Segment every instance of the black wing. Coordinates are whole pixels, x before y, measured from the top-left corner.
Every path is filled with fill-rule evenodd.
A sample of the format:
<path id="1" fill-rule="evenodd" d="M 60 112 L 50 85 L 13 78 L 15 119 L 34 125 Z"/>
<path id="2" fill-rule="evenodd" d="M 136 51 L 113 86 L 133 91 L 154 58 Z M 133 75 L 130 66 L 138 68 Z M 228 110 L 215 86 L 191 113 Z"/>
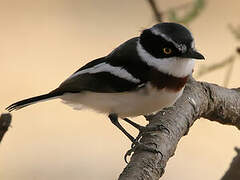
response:
<path id="1" fill-rule="evenodd" d="M 90 74 L 90 73 L 81 74 L 71 78 L 71 77 L 62 83 L 57 90 L 65 93 L 67 92 L 76 93 L 82 91 L 87 91 L 107 93 L 121 92 L 133 90 L 137 88 L 139 84 L 140 83 L 135 83 L 118 77 L 111 74 L 107 72 L 101 72 L 99 73 Z"/>
<path id="2" fill-rule="evenodd" d="M 148 72 L 149 70 L 147 65 L 140 61 L 138 55 L 136 51 L 136 43 L 139 38 L 133 38 L 126 42 L 121 45 L 112 52 L 108 56 L 94 60 L 88 63 L 77 71 L 60 85 L 54 92 L 60 92 L 64 93 L 68 92 L 75 93 L 82 91 L 87 91 L 107 93 L 123 92 L 128 91 L 132 91 L 137 89 L 148 81 Z M 92 69 L 98 66 L 102 65 L 102 64 L 110 66 L 111 69 L 115 69 L 121 71 L 121 75 L 111 72 L 110 74 L 110 70 L 104 71 L 107 69 L 97 71 Z"/>

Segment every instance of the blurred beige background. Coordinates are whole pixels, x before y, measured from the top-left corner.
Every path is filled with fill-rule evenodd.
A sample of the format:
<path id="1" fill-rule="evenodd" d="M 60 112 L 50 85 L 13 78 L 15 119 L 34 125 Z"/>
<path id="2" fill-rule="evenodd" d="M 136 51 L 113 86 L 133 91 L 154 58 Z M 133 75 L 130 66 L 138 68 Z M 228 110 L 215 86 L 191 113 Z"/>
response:
<path id="1" fill-rule="evenodd" d="M 6 106 L 18 100 L 48 92 L 54 88 L 81 66 L 93 59 L 107 54 L 121 43 L 132 37 L 137 36 L 142 29 L 151 26 L 155 23 L 148 5 L 144 0 L 123 0 L 119 1 L 107 0 L 103 1 L 91 0 L 40 0 L 36 1 L 28 0 L 0 0 L 0 64 L 1 70 L 0 111 L 4 112 Z M 0 146 L 0 180 L 53 180 L 78 180 L 93 180 L 100 179 L 109 180 L 116 179 L 125 166 L 123 155 L 130 146 L 130 142 L 109 121 L 106 116 L 98 114 L 89 110 L 75 111 L 56 100 L 38 104 L 13 113 L 13 119 L 12 126 L 5 136 Z M 177 179 L 192 180 L 218 180 L 224 173 L 235 154 L 233 148 L 239 145 L 240 133 L 236 128 L 225 126 L 202 119 L 197 121 L 190 130 L 189 134 L 180 141 L 175 156 L 171 158 L 167 165 L 163 180 L 173 180 Z M 227 28 L 227 24 L 239 25 L 240 0 L 209 0 L 204 11 L 190 26 L 191 30 L 195 36 L 197 48 L 206 56 L 205 65 L 210 65 L 230 55 L 238 44 Z M 222 85 L 226 70 L 222 69 L 204 76 L 200 79 Z M 239 60 L 235 65 L 229 87 L 239 87 Z M 164 0 L 158 0 L 159 8 L 164 9 L 190 1 Z M 145 124 L 143 117 L 137 117 L 135 121 Z M 128 126 L 126 127 L 133 133 L 137 133 Z M 197 66 L 195 72 L 199 66 L 200 62 Z"/>

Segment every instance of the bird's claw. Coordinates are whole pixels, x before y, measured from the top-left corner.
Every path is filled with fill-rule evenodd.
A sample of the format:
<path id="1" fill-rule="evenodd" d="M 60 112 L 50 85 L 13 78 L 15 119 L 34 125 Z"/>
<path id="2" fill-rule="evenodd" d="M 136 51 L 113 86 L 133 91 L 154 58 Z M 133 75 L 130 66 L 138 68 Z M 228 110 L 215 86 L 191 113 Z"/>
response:
<path id="1" fill-rule="evenodd" d="M 148 145 L 139 142 L 143 135 L 143 134 L 148 133 L 155 131 L 166 131 L 169 135 L 170 133 L 169 129 L 168 129 L 164 126 L 160 124 L 160 125 L 149 126 L 145 127 L 141 126 L 141 130 L 139 127 L 139 133 L 137 137 L 135 139 L 131 146 L 131 149 L 130 149 L 125 153 L 124 158 L 125 162 L 128 163 L 127 158 L 129 155 L 130 157 L 132 153 L 136 151 L 134 150 L 140 149 L 144 151 L 152 152 L 153 153 L 158 153 L 162 155 L 160 156 L 163 156 L 161 152 L 157 150 L 157 144 L 155 143 L 149 143 L 156 146 L 156 148 L 150 147 L 152 146 L 146 146 Z"/>
<path id="2" fill-rule="evenodd" d="M 145 132 L 160 131 L 166 131 L 169 135 L 170 133 L 170 132 L 168 128 L 161 124 L 156 124 L 158 125 L 155 125 L 144 127 L 143 128 L 140 132 L 144 133 Z"/>
<path id="3" fill-rule="evenodd" d="M 135 143 L 135 142 L 139 142 L 143 135 L 144 134 L 149 133 L 155 131 L 166 131 L 169 135 L 170 133 L 169 129 L 164 126 L 165 125 L 160 124 L 160 125 L 149 126 L 145 127 L 142 126 L 140 130 L 139 128 L 139 133 L 137 137 L 136 137 L 134 142 L 132 143 L 131 148 L 133 148 L 133 147 Z"/>
<path id="4" fill-rule="evenodd" d="M 124 158 L 125 162 L 128 163 L 127 158 L 128 156 L 132 156 L 130 155 L 137 150 L 139 150 L 139 149 L 143 151 L 146 151 L 154 153 L 159 153 L 163 158 L 163 154 L 157 149 L 157 145 L 156 143 L 148 143 L 148 145 L 141 143 L 137 141 L 136 141 L 132 143 L 131 148 L 132 149 L 130 149 L 125 153 Z M 149 145 L 154 145 L 156 146 L 155 148 Z"/>

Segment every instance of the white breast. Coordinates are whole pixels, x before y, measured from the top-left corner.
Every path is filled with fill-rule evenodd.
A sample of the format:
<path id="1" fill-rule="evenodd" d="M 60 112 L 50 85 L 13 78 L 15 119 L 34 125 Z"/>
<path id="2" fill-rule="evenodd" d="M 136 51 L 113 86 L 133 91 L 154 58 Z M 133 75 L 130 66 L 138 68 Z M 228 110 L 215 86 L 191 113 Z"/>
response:
<path id="1" fill-rule="evenodd" d="M 71 94 L 71 93 L 66 94 L 61 97 L 63 102 L 71 106 L 75 109 L 88 108 L 95 110 L 102 113 L 115 113 L 119 115 L 119 117 L 130 117 L 148 114 L 155 112 L 165 107 L 173 105 L 177 99 L 182 94 L 183 90 L 176 92 L 165 89 L 158 90 L 149 85 L 137 91 L 130 92 L 116 93 L 101 93 L 87 92 L 89 91 L 84 92 Z"/>

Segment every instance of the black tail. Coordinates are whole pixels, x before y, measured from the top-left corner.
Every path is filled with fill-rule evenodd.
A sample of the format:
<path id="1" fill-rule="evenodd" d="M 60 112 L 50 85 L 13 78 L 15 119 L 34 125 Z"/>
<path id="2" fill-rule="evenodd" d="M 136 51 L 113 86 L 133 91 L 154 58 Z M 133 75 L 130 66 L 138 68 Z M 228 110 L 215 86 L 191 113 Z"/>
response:
<path id="1" fill-rule="evenodd" d="M 19 101 L 15 103 L 14 103 L 6 108 L 6 110 L 8 110 L 10 112 L 14 110 L 18 110 L 29 105 L 36 103 L 40 101 L 46 100 L 52 98 L 62 95 L 64 93 L 53 91 L 47 94 L 42 95 L 30 98 L 22 100 L 23 101 Z"/>

